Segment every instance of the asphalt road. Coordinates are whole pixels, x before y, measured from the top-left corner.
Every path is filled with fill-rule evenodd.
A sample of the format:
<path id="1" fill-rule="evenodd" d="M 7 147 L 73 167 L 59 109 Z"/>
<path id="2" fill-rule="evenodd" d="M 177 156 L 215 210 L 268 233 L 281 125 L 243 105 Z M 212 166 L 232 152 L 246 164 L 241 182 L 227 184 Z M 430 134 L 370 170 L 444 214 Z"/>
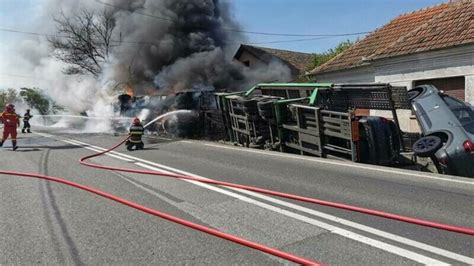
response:
<path id="1" fill-rule="evenodd" d="M 48 134 L 20 134 L 20 149 L 13 153 L 8 144 L 0 150 L 0 169 L 45 174 L 60 177 L 100 189 L 146 206 L 204 225 L 329 265 L 356 265 L 474 264 L 474 237 L 316 205 L 271 197 L 245 191 L 199 184 L 166 177 L 150 176 L 99 170 L 79 165 L 78 158 L 93 153 L 91 149 L 108 148 L 124 137 L 102 134 L 69 134 L 56 131 L 43 131 Z M 291 264 L 286 261 L 161 219 L 77 189 L 33 179 L 0 175 L 0 264 L 176 264 L 209 264 L 216 265 L 239 264 Z M 105 156 L 91 160 L 101 164 L 140 169 L 160 169 L 180 173 L 184 172 L 214 179 L 248 185 L 369 208 L 450 224 L 474 228 L 474 180 L 342 162 L 338 161 L 239 148 L 210 142 L 146 138 L 146 150 L 130 152 L 121 147 L 115 157 Z"/>

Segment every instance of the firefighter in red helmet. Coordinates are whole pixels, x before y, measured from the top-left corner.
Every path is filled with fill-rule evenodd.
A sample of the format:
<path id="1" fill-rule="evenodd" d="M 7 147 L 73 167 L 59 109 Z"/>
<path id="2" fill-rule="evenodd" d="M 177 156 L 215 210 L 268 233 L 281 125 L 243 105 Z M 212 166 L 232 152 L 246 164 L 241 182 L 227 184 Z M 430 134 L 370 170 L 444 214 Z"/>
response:
<path id="1" fill-rule="evenodd" d="M 8 136 L 11 136 L 13 146 L 13 150 L 16 150 L 18 148 L 17 143 L 17 129 L 20 125 L 20 119 L 21 117 L 15 113 L 15 109 L 13 104 L 10 103 L 5 106 L 5 110 L 0 115 L 0 122 L 4 124 L 3 134 L 2 139 L 0 143 L 0 147 L 4 145 L 2 144 L 7 140 Z"/>
<path id="2" fill-rule="evenodd" d="M 144 144 L 142 140 L 142 136 L 144 135 L 144 128 L 139 118 L 135 117 L 132 122 L 132 124 L 129 130 L 130 139 L 126 142 L 127 149 L 131 151 L 135 146 L 135 149 L 139 150 L 144 148 Z"/>

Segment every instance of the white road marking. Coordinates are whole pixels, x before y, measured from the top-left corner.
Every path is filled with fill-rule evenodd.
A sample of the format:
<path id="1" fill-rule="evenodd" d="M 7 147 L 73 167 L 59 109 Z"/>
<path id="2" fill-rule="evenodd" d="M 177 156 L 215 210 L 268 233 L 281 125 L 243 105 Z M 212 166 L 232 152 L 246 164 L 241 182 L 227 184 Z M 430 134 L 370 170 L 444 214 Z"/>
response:
<path id="1" fill-rule="evenodd" d="M 434 260 L 419 254 L 376 240 L 327 224 L 317 220 L 281 209 L 247 197 L 224 190 L 218 188 L 207 184 L 196 181 L 181 179 L 194 184 L 259 206 L 308 223 L 312 224 L 348 238 L 361 242 L 418 262 L 428 264 L 445 264 L 437 260 L 429 262 L 427 261 L 422 262 L 418 260 Z M 470 264 L 474 264 L 474 259 L 429 245 L 402 237 L 373 228 L 324 213 L 273 198 L 254 192 L 228 187 L 230 189 L 259 198 L 280 205 L 300 211 L 328 220 L 338 223 L 363 231 L 413 247 L 446 257 L 451 259 Z M 199 178 L 207 179 L 207 178 L 167 166 L 118 152 L 112 151 L 113 154 L 104 154 L 112 157 L 130 162 L 134 160 L 136 165 L 156 171 L 162 171 L 168 173 L 174 172 Z M 72 139 L 59 138 L 48 134 L 41 134 L 45 136 L 53 138 L 91 150 L 99 152 L 107 149 L 100 147 Z"/>
<path id="2" fill-rule="evenodd" d="M 173 141 L 171 140 L 173 139 L 169 138 L 154 136 L 152 137 L 147 135 L 142 136 L 149 139 L 159 139 L 169 141 Z"/>
<path id="3" fill-rule="evenodd" d="M 367 226 L 347 220 L 328 214 L 277 199 L 259 193 L 231 187 L 227 187 L 227 188 L 274 203 L 283 206 L 307 213 L 327 220 L 341 224 L 375 235 L 410 246 L 436 254 L 458 261 L 470 264 L 474 264 L 474 259 L 463 255 L 452 252 L 426 244 L 406 238 Z M 211 179 L 197 175 L 178 169 L 152 162 L 137 158 L 144 161 L 148 164 L 154 165 L 158 167 L 157 169 L 150 168 L 148 169 L 163 171 L 169 173 L 169 171 L 184 175 L 211 180 Z"/>
<path id="4" fill-rule="evenodd" d="M 261 154 L 274 156 L 288 158 L 296 160 L 302 160 L 309 161 L 326 164 L 356 168 L 367 170 L 371 170 L 393 174 L 420 177 L 433 179 L 470 185 L 474 185 L 474 181 L 465 180 L 461 180 L 443 177 L 412 172 L 400 169 L 393 170 L 388 168 L 376 167 L 350 162 L 338 161 L 320 158 L 311 158 L 303 156 L 293 156 L 288 154 L 268 151 L 262 151 L 254 149 L 242 148 L 238 148 L 221 145 L 206 143 L 202 144 L 191 141 L 180 141 L 183 142 L 198 145 L 203 145 L 217 148 L 233 150 L 243 152 Z"/>
<path id="5" fill-rule="evenodd" d="M 243 190 L 235 188 L 230 188 L 245 194 L 287 207 L 319 217 L 328 220 L 354 228 L 363 231 L 395 241 L 401 243 L 423 250 L 430 252 L 455 260 L 469 264 L 474 264 L 474 258 L 472 258 L 442 249 L 416 241 L 367 226 L 360 224 L 341 218 L 328 214 L 314 210 L 294 204 L 273 198 L 257 193 L 251 191 Z"/>
<path id="6" fill-rule="evenodd" d="M 292 212 L 255 200 L 211 185 L 192 180 L 181 179 L 182 180 L 193 184 L 243 201 L 260 207 L 286 216 L 324 229 L 330 232 L 362 243 L 408 259 L 421 263 L 431 265 L 435 264 L 438 265 L 450 265 L 448 264 L 425 256 L 390 244 L 367 237 L 314 219 Z M 154 171 L 163 171 L 163 169 L 140 163 L 136 164 Z M 165 172 L 169 173 L 169 171 L 164 171 Z"/>
<path id="7" fill-rule="evenodd" d="M 61 139 L 61 141 L 78 146 L 83 146 L 82 144 L 72 140 Z M 133 161 L 117 155 L 111 154 L 109 154 L 109 156 L 114 158 L 122 160 L 128 162 L 133 162 Z M 97 149 L 90 149 L 97 152 L 101 152 L 105 150 L 106 149 L 99 149 L 95 148 Z"/>

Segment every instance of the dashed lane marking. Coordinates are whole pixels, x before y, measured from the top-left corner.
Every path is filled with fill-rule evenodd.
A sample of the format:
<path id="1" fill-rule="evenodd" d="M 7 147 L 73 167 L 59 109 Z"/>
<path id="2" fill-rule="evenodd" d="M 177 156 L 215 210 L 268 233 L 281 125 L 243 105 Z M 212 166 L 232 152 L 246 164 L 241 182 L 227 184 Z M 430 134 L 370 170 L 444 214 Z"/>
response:
<path id="1" fill-rule="evenodd" d="M 425 256 L 384 242 L 369 238 L 335 226 L 270 205 L 241 195 L 206 184 L 191 180 L 182 180 L 190 183 L 251 203 L 261 207 L 325 229 L 331 232 L 386 251 L 425 264 L 430 264 L 445 265 L 445 263 Z M 228 188 L 230 189 L 280 205 L 300 211 L 328 220 L 338 223 L 363 231 L 410 246 L 436 254 L 458 261 L 470 264 L 474 263 L 474 259 L 429 245 L 399 236 L 357 223 L 324 213 L 273 198 L 257 193 L 235 188 Z M 141 167 L 157 171 L 172 172 L 207 179 L 207 178 L 177 169 L 125 154 L 113 151 L 112 154 L 105 154 L 114 158 L 131 162 Z M 72 139 L 59 138 L 55 136 L 44 134 L 44 136 L 56 139 L 94 151 L 100 152 L 107 149 Z"/>

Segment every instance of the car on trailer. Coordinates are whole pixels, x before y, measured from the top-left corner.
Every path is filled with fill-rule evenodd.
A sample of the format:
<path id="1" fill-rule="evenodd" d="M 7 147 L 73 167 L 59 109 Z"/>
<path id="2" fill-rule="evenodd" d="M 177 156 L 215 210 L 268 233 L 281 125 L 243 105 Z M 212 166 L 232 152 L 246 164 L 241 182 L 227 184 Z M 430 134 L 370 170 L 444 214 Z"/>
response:
<path id="1" fill-rule="evenodd" d="M 434 85 L 421 85 L 407 92 L 423 134 L 423 137 L 417 140 L 413 145 L 413 150 L 416 155 L 422 157 L 430 157 L 437 166 L 439 171 L 449 174 L 470 177 L 474 177 L 474 108 L 469 104 L 450 96 L 439 90 Z"/>
<path id="2" fill-rule="evenodd" d="M 389 165 L 397 163 L 400 153 L 404 149 L 402 135 L 397 118 L 396 109 L 411 109 L 405 87 L 394 87 L 387 84 L 341 84 L 319 83 L 266 83 L 257 85 L 245 92 L 227 93 L 217 93 L 219 108 L 222 112 L 229 140 L 247 147 L 256 147 L 306 155 L 325 157 L 335 157 L 360 162 L 382 165 Z M 357 109 L 374 109 L 391 111 L 391 119 L 374 116 L 357 116 Z"/>

